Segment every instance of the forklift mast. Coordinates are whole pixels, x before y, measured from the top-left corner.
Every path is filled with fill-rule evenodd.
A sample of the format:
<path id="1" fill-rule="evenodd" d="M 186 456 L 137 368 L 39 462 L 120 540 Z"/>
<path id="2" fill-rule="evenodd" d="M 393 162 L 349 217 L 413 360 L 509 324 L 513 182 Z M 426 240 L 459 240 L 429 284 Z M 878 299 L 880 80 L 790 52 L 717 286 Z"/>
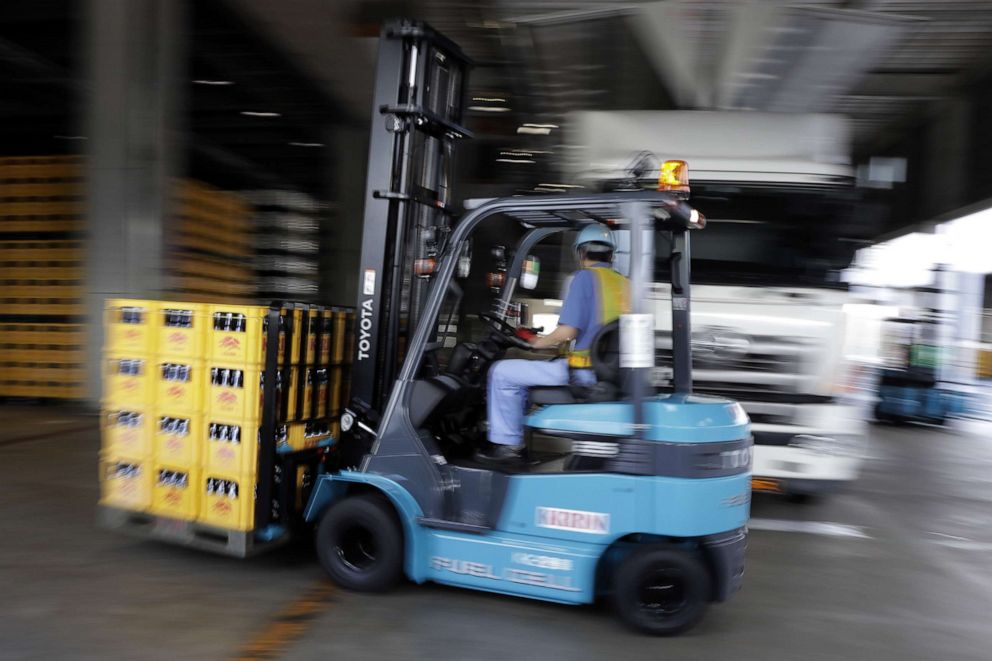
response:
<path id="1" fill-rule="evenodd" d="M 471 63 L 458 46 L 423 23 L 401 20 L 385 24 L 380 38 L 372 112 L 360 271 L 356 301 L 356 322 L 352 379 L 353 404 L 380 412 L 402 361 L 408 338 L 419 317 L 436 256 L 443 250 L 452 223 L 452 162 L 454 142 L 472 135 L 461 126 L 465 103 L 466 79 Z"/>

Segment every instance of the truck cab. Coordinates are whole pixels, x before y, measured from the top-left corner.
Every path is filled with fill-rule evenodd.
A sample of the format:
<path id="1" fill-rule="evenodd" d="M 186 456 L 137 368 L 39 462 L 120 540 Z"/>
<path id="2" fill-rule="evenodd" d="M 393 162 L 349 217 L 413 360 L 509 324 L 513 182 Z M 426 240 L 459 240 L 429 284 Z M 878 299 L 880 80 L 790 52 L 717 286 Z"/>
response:
<path id="1" fill-rule="evenodd" d="M 858 206 L 850 157 L 850 128 L 845 118 L 836 115 L 742 112 L 670 111 L 575 112 L 569 120 L 574 180 L 596 190 L 621 179 L 631 156 L 649 150 L 660 160 L 676 153 L 693 168 L 693 202 L 708 216 L 708 228 L 695 244 L 693 342 L 696 391 L 736 399 L 749 414 L 754 441 L 754 489 L 800 500 L 833 492 L 857 479 L 863 462 L 865 426 L 860 406 L 846 394 L 850 370 L 845 354 L 846 305 L 854 300 L 841 276 L 859 244 L 871 235 L 871 219 L 855 213 Z M 657 357 L 654 386 L 670 388 L 670 340 L 665 311 L 671 300 L 667 285 L 659 283 L 648 292 L 656 307 Z"/>

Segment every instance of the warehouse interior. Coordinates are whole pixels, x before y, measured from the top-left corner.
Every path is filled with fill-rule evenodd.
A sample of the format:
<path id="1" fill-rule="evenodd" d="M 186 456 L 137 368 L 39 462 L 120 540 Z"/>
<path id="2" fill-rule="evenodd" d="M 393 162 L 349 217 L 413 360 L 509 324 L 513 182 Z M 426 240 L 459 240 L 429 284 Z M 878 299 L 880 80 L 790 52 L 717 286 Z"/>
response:
<path id="1" fill-rule="evenodd" d="M 992 204 L 992 54 L 992 3 L 987 0 L 744 0 L 634 0 L 335 0 L 39 0 L 0 4 L 0 266 L 4 308 L 0 315 L 0 477 L 6 486 L 0 509 L 1 641 L 3 658 L 423 658 L 537 658 L 551 653 L 579 659 L 687 654 L 699 658 L 987 659 L 992 637 L 986 618 L 992 595 L 990 512 L 992 497 L 992 265 L 984 252 Z M 397 16 L 425 22 L 459 46 L 472 61 L 463 120 L 472 138 L 455 142 L 454 198 L 463 199 L 574 193 L 575 111 L 837 114 L 849 125 L 851 184 L 842 218 L 783 200 L 779 209 L 819 225 L 802 239 L 851 294 L 847 329 L 838 332 L 853 365 L 842 396 L 866 428 L 861 474 L 834 494 L 797 498 L 754 493 L 744 588 L 688 635 L 662 640 L 630 634 L 609 618 L 601 604 L 576 608 L 436 585 L 405 584 L 384 596 L 343 591 L 328 580 L 314 555 L 312 532 L 244 560 L 119 534 L 96 524 L 108 388 L 107 349 L 123 324 L 110 321 L 108 301 L 183 301 L 210 311 L 297 301 L 328 322 L 311 342 L 327 354 L 314 363 L 314 381 L 339 394 L 321 409 L 329 419 L 346 405 L 359 279 L 371 136 L 382 121 L 375 81 L 381 25 Z M 941 378 L 969 404 L 938 424 L 905 424 L 872 412 L 884 345 L 879 328 L 901 309 L 930 310 L 946 361 Z M 696 203 L 702 212 L 744 219 L 712 230 L 744 233 L 768 199 L 731 188 L 708 190 Z M 723 267 L 700 250 L 700 278 L 715 278 Z M 539 252 L 548 270 L 568 252 L 557 245 Z M 252 318 L 261 334 L 282 317 Z M 731 335 L 718 328 L 716 336 L 691 339 L 716 345 Z M 286 352 L 285 367 L 308 364 Z M 555 299 L 550 281 L 539 292 Z"/>

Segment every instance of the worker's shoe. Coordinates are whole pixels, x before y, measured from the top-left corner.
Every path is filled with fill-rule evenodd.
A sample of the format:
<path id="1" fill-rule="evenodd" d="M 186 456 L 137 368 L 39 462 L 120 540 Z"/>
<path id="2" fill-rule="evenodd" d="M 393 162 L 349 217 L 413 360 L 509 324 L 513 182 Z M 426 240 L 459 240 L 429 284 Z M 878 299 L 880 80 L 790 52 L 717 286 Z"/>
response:
<path id="1" fill-rule="evenodd" d="M 523 461 L 523 445 L 508 445 L 489 443 L 487 442 L 484 447 L 475 453 L 475 459 L 481 462 L 510 463 Z"/>

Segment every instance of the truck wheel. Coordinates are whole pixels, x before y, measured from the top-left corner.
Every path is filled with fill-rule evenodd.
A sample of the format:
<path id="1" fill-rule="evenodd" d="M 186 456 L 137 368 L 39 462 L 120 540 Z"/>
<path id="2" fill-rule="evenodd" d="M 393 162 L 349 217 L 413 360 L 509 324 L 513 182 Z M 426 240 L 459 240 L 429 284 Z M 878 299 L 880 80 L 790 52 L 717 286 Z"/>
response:
<path id="1" fill-rule="evenodd" d="M 403 550 L 403 535 L 392 506 L 382 497 L 370 493 L 346 498 L 331 505 L 321 518 L 316 534 L 316 549 L 321 565 L 338 585 L 351 590 L 370 592 L 384 591 L 395 585 L 402 576 Z"/>
<path id="2" fill-rule="evenodd" d="M 711 582 L 709 572 L 697 554 L 681 549 L 656 546 L 650 546 L 634 552 L 621 564 L 615 575 L 613 589 L 613 605 L 620 619 L 633 628 L 652 635 L 671 636 L 685 632 L 697 624 L 704 614 L 711 595 Z"/>

